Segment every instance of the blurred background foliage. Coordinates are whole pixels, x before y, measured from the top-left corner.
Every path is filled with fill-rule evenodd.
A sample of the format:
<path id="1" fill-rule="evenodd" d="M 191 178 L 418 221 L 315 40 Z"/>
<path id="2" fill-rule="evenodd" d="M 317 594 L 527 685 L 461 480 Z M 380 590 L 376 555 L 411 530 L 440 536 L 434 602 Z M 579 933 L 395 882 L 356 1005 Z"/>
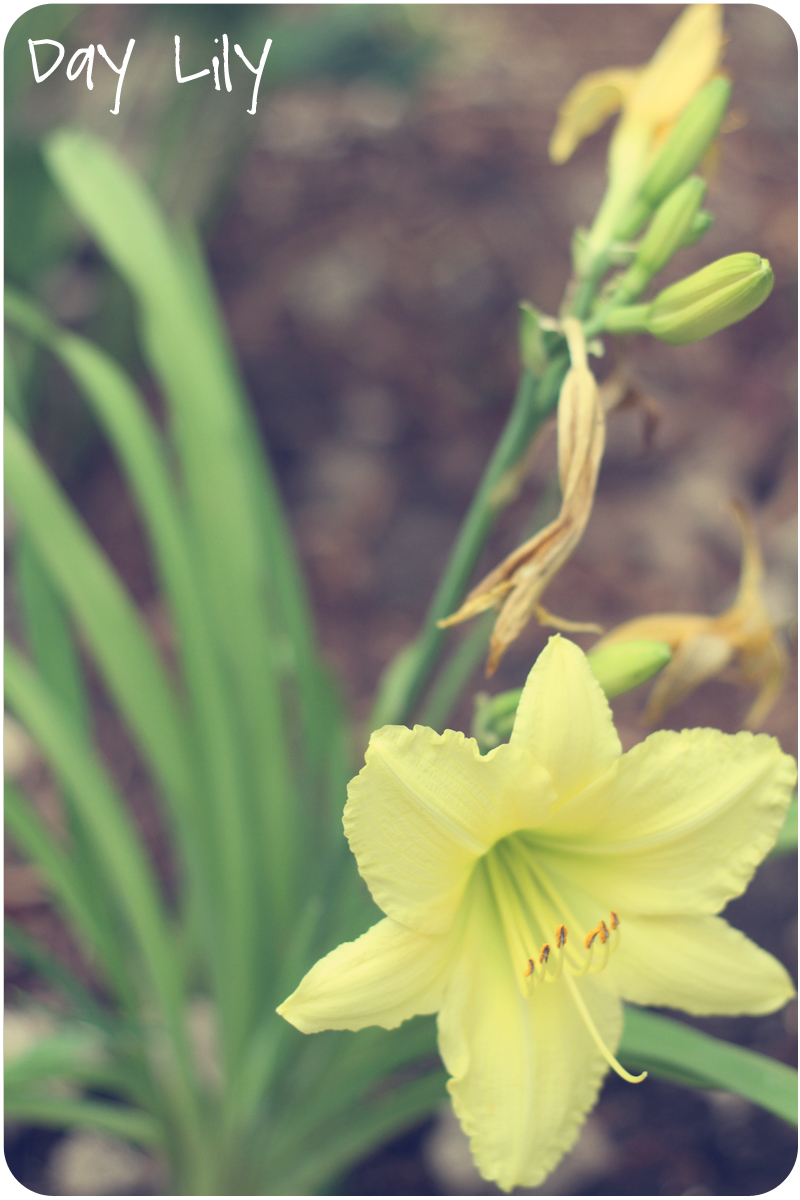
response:
<path id="1" fill-rule="evenodd" d="M 31 9 L 16 21 L 5 41 L 5 259 L 7 280 L 39 295 L 76 265 L 86 275 L 84 293 L 72 297 L 71 311 L 59 312 L 138 375 L 142 368 L 133 339 L 130 300 L 115 275 L 92 250 L 57 191 L 42 161 L 41 140 L 53 127 L 68 124 L 97 132 L 119 148 L 150 186 L 170 219 L 178 226 L 190 223 L 206 234 L 220 217 L 232 184 L 259 130 L 259 121 L 247 115 L 254 79 L 233 54 L 237 41 L 256 64 L 267 38 L 273 39 L 258 95 L 261 115 L 276 91 L 309 80 L 339 84 L 370 79 L 403 90 L 413 88 L 436 52 L 436 39 L 409 7 L 350 4 L 308 8 L 289 5 L 144 5 L 96 6 L 44 4 Z M 93 441 L 91 418 L 66 389 L 49 405 L 34 352 L 24 364 L 26 402 L 35 410 L 41 439 L 54 452 L 56 468 L 67 478 Z M 65 69 L 75 49 L 100 42 L 119 66 L 130 37 L 136 42 L 123 85 L 120 112 L 109 120 L 118 78 L 96 55 L 92 91 L 87 88 L 85 71 L 71 82 Z M 222 32 L 229 36 L 233 91 L 176 84 L 173 37 L 181 36 L 184 76 L 208 66 Z M 39 85 L 33 78 L 27 41 L 46 38 L 61 42 L 68 50 L 56 73 Z M 55 49 L 39 47 L 42 71 L 50 65 Z"/>

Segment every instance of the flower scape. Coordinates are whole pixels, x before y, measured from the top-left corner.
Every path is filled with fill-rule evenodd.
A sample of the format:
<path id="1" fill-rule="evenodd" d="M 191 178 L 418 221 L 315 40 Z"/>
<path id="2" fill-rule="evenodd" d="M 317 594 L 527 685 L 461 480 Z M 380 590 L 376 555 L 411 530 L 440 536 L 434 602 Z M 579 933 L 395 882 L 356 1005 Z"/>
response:
<path id="1" fill-rule="evenodd" d="M 779 1009 L 795 994 L 789 975 L 776 960 L 717 915 L 730 899 L 741 894 L 780 831 L 796 774 L 794 762 L 771 737 L 743 732 L 731 736 L 713 729 L 656 732 L 623 755 L 607 701 L 581 650 L 557 634 L 538 657 L 523 691 L 510 741 L 482 756 L 475 741 L 458 732 L 386 725 L 372 734 L 363 770 L 350 784 L 343 824 L 361 874 L 386 917 L 355 941 L 341 945 L 319 961 L 277 1011 L 302 1032 L 396 1026 L 416 1014 L 438 1013 L 438 1043 L 455 1111 L 481 1174 L 505 1190 L 540 1185 L 573 1143 L 610 1067 L 631 1083 L 641 1082 L 614 1058 L 623 1027 L 623 1002 L 679 1008 L 695 1015 L 765 1014 Z"/>

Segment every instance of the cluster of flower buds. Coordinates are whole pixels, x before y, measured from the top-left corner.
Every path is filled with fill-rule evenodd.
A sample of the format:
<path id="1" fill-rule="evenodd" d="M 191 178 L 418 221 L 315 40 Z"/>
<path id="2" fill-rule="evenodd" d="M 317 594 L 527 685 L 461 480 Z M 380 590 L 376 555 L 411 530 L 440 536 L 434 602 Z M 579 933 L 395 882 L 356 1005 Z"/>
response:
<path id="1" fill-rule="evenodd" d="M 770 293 L 774 279 L 768 262 L 754 254 L 736 254 L 722 259 L 666 289 L 648 304 L 634 303 L 677 251 L 693 244 L 710 228 L 712 216 L 702 208 L 707 184 L 693 172 L 704 162 L 722 127 L 731 94 L 731 82 L 719 68 L 725 42 L 720 5 L 698 4 L 686 8 L 648 64 L 638 69 L 616 68 L 592 73 L 578 82 L 564 101 L 549 149 L 555 162 L 565 162 L 579 142 L 595 130 L 617 109 L 622 112 L 609 144 L 607 191 L 591 229 L 580 231 L 573 244 L 576 279 L 592 289 L 614 266 L 627 268 L 608 285 L 589 312 L 580 312 L 588 337 L 604 332 L 619 333 L 647 332 L 670 345 L 696 341 L 742 319 L 760 305 Z"/>

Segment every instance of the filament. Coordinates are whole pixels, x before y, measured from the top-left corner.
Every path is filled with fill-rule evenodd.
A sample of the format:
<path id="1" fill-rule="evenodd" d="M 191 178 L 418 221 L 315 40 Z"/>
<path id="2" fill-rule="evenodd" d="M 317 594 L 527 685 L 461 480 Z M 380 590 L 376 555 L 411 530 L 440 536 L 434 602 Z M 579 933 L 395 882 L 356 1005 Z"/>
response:
<path id="1" fill-rule="evenodd" d="M 566 977 L 567 983 L 580 1014 L 594 1042 L 608 1064 L 620 1077 L 631 1083 L 641 1083 L 647 1076 L 646 1070 L 636 1077 L 623 1068 L 616 1058 L 609 1050 L 603 1041 L 586 1006 L 573 978 L 568 974 Z"/>

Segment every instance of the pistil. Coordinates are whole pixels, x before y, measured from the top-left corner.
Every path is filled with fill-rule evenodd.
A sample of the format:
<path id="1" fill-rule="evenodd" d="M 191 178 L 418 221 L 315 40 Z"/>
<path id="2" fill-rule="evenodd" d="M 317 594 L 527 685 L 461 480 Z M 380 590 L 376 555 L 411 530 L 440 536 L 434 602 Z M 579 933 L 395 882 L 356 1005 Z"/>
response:
<path id="1" fill-rule="evenodd" d="M 580 994 L 578 987 L 573 978 L 568 974 L 566 978 L 567 984 L 580 1014 L 590 1035 L 609 1066 L 622 1078 L 631 1083 L 640 1083 L 648 1076 L 646 1071 L 637 1076 L 632 1075 L 622 1066 L 604 1043 Z"/>

